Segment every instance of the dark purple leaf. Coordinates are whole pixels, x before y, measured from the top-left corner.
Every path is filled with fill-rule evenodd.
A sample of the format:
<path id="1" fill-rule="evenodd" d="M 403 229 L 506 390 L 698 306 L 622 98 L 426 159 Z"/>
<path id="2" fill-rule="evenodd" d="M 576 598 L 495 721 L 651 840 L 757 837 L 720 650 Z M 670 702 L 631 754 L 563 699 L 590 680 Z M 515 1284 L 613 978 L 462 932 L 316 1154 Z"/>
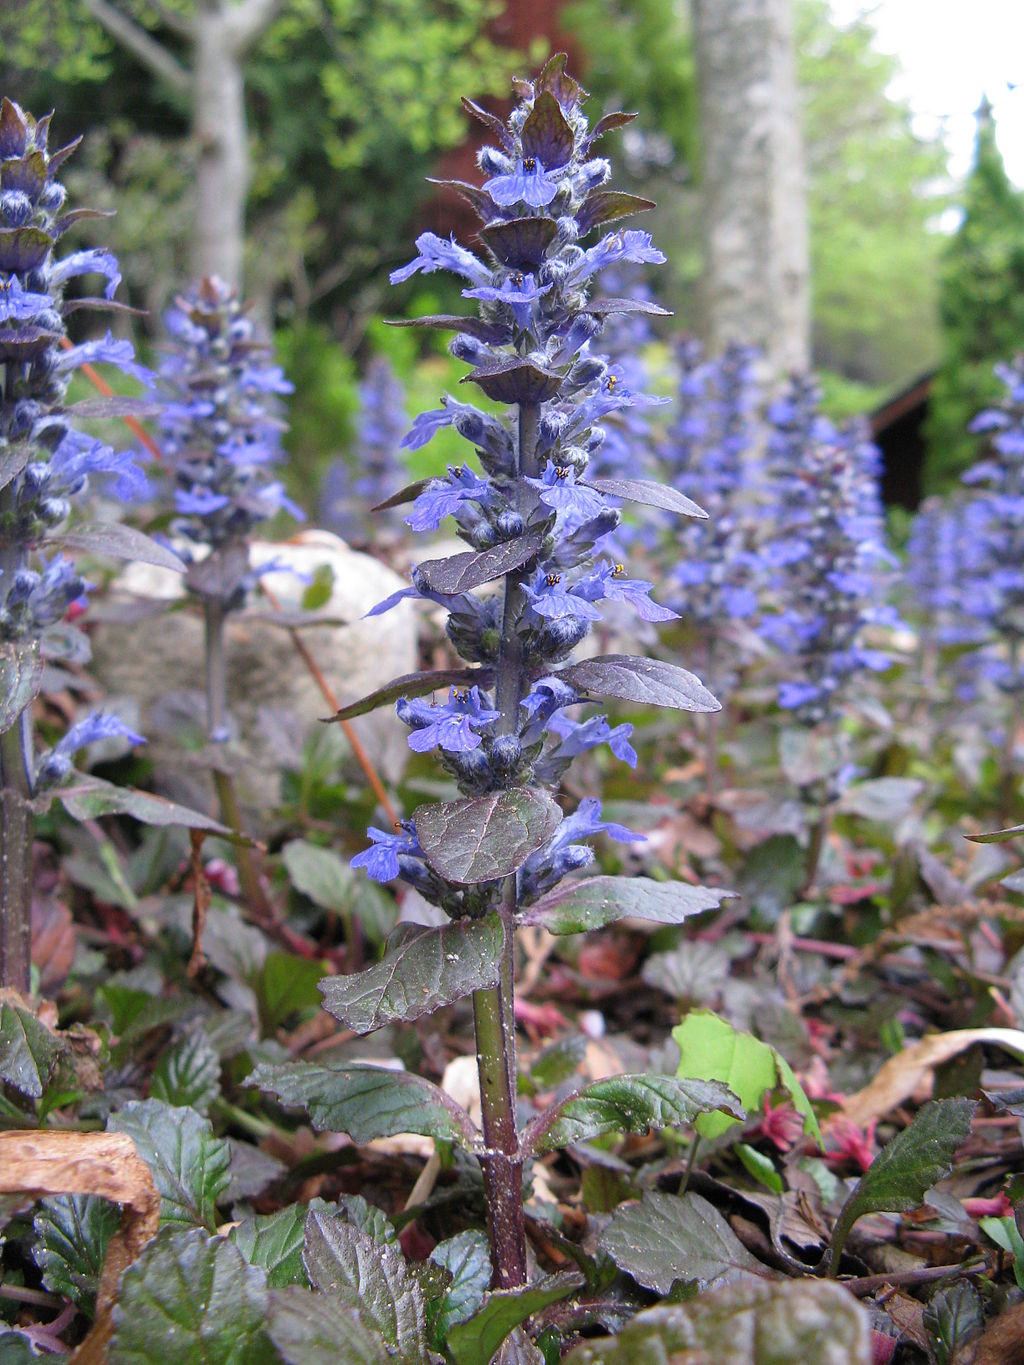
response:
<path id="1" fill-rule="evenodd" d="M 502 146 L 508 151 L 513 145 L 512 137 L 504 121 L 489 112 L 472 100 L 463 96 L 461 102 L 465 110 L 490 130 L 499 140 Z"/>
<path id="2" fill-rule="evenodd" d="M 567 54 L 562 51 L 553 54 L 548 60 L 533 85 L 536 92 L 549 91 L 554 95 L 562 108 L 571 107 L 588 98 L 588 92 L 572 77 L 566 73 Z"/>
<path id="3" fill-rule="evenodd" d="M 0 642 L 0 733 L 7 731 L 39 692 L 43 671 L 43 662 L 37 640 Z"/>
<path id="4" fill-rule="evenodd" d="M 78 419 L 92 419 L 132 417 L 150 417 L 160 413 L 162 406 L 161 400 L 154 398 L 113 396 L 80 401 L 67 409 L 68 415 Z"/>
<path id="5" fill-rule="evenodd" d="M 661 882 L 642 877 L 636 878 L 597 876 L 552 890 L 522 915 L 519 922 L 525 925 L 539 926 L 556 935 L 588 932 L 624 918 L 632 918 L 663 924 L 678 924 L 695 914 L 718 908 L 723 900 L 735 898 L 733 892 L 680 882 Z"/>
<path id="6" fill-rule="evenodd" d="M 184 573 L 187 567 L 174 552 L 137 529 L 123 523 L 94 523 L 71 528 L 48 540 L 47 544 L 56 544 L 78 551 L 118 559 L 138 561 Z"/>
<path id="7" fill-rule="evenodd" d="M 522 149 L 525 157 L 535 157 L 548 171 L 562 168 L 572 156 L 574 144 L 574 135 L 562 112 L 556 97 L 546 89 L 536 96 L 533 108 L 522 128 Z"/>
<path id="8" fill-rule="evenodd" d="M 548 248 L 557 236 L 557 227 L 552 219 L 540 216 L 492 222 L 480 229 L 478 236 L 500 262 L 511 269 L 534 271 L 544 260 Z"/>
<path id="9" fill-rule="evenodd" d="M 1000 1112 L 1007 1113 L 1019 1118 L 1024 1118 L 1024 1086 L 1019 1086 L 1000 1091 L 988 1089 L 982 1091 L 988 1101 Z"/>
<path id="10" fill-rule="evenodd" d="M 24 441 L 6 444 L 0 452 L 0 489 L 5 487 L 24 469 L 32 455 L 34 448 L 30 442 Z"/>
<path id="11" fill-rule="evenodd" d="M 0 270 L 7 272 L 23 272 L 37 269 L 45 259 L 53 244 L 53 240 L 48 233 L 37 227 L 0 228 Z"/>
<path id="12" fill-rule="evenodd" d="M 491 364 L 477 367 L 459 382 L 475 382 L 489 397 L 498 402 L 528 405 L 536 405 L 553 397 L 562 385 L 563 376 L 519 357 L 509 357 Z"/>
<path id="13" fill-rule="evenodd" d="M 672 487 L 654 481 L 612 477 L 598 477 L 585 480 L 586 485 L 604 494 L 697 518 L 707 518 L 708 513 L 696 503 Z"/>
<path id="14" fill-rule="evenodd" d="M 142 308 L 135 307 L 113 299 L 108 300 L 102 297 L 80 297 L 62 302 L 62 312 L 66 315 L 85 309 L 116 312 L 140 317 L 146 316 L 147 310 Z"/>
<path id="15" fill-rule="evenodd" d="M 49 171 L 51 176 L 77 148 L 85 136 L 80 134 L 61 148 L 48 154 Z"/>
<path id="16" fill-rule="evenodd" d="M 13 190 L 20 190 L 27 194 L 30 199 L 35 202 L 45 186 L 47 177 L 47 162 L 38 150 L 14 160 L 6 160 L 0 169 L 0 186 L 4 191 Z"/>
<path id="17" fill-rule="evenodd" d="M 179 826 L 204 830 L 236 843 L 252 844 L 250 840 L 210 817 L 157 795 L 130 788 L 119 787 L 91 775 L 77 775 L 70 786 L 57 789 L 53 794 L 76 820 L 85 821 L 111 814 L 129 814 L 142 823 L 155 826 Z"/>
<path id="18" fill-rule="evenodd" d="M 619 191 L 597 190 L 590 194 L 575 215 L 581 237 L 597 226 L 617 220 L 637 213 L 647 211 L 657 207 L 654 201 Z"/>
<path id="19" fill-rule="evenodd" d="M 488 222 L 498 214 L 499 210 L 488 193 L 478 186 L 459 180 L 427 178 L 428 182 L 443 188 L 452 189 L 472 207 L 482 221 Z"/>
<path id="20" fill-rule="evenodd" d="M 202 560 L 191 565 L 186 576 L 187 588 L 201 597 L 217 600 L 226 600 L 232 597 L 249 571 L 249 553 L 247 544 L 237 541 L 231 541 Z"/>
<path id="21" fill-rule="evenodd" d="M 681 1079 L 652 1073 L 614 1076 L 594 1083 L 570 1095 L 534 1120 L 524 1133 L 523 1148 L 528 1155 L 559 1149 L 609 1133 L 643 1133 L 649 1130 L 688 1126 L 702 1113 L 722 1109 L 740 1119 L 746 1116 L 737 1098 L 725 1085 L 715 1081 Z"/>
<path id="22" fill-rule="evenodd" d="M 0 103 L 0 157 L 5 158 L 20 157 L 25 151 L 27 144 L 27 127 L 15 104 L 5 96 Z"/>
<path id="23" fill-rule="evenodd" d="M 28 360 L 59 342 L 60 334 L 32 324 L 27 324 L 0 328 L 0 360 L 8 360 L 21 361 Z"/>
<path id="24" fill-rule="evenodd" d="M 639 116 L 635 113 L 616 111 L 603 116 L 594 126 L 587 139 L 586 144 L 588 148 L 592 143 L 611 131 L 627 125 L 632 122 Z"/>
<path id="25" fill-rule="evenodd" d="M 717 712 L 722 706 L 695 675 L 677 666 L 657 660 L 627 655 L 610 655 L 582 661 L 559 671 L 556 675 L 580 692 L 702 713 Z"/>
<path id="26" fill-rule="evenodd" d="M 591 301 L 586 305 L 585 311 L 597 317 L 613 315 L 640 314 L 654 316 L 671 316 L 671 312 L 648 300 L 620 298 L 599 298 Z"/>
<path id="27" fill-rule="evenodd" d="M 476 920 L 457 920 L 438 928 L 404 923 L 389 937 L 383 958 L 372 966 L 353 975 L 330 977 L 320 983 L 324 1008 L 358 1034 L 365 1034 L 394 1021 L 410 1022 L 477 991 L 494 986 L 498 980 L 505 931 L 496 912 Z"/>
<path id="28" fill-rule="evenodd" d="M 468 800 L 420 806 L 414 813 L 413 820 L 420 845 L 431 868 L 447 881 L 460 885 L 472 885 L 501 878 L 517 870 L 531 853 L 545 843 L 561 821 L 562 812 L 552 798 L 544 792 L 521 788 L 513 788 Z"/>
<path id="29" fill-rule="evenodd" d="M 490 670 L 476 669 L 458 669 L 415 672 L 396 679 L 380 689 L 342 707 L 334 716 L 326 718 L 326 724 L 350 719 L 368 713 L 401 697 L 418 697 L 437 689 L 453 685 L 465 687 L 489 683 L 492 675 Z"/>
<path id="30" fill-rule="evenodd" d="M 431 591 L 448 594 L 463 593 L 520 568 L 540 553 L 545 541 L 545 531 L 532 531 L 515 539 L 500 543 L 484 551 L 458 554 L 446 559 L 424 561 L 417 566 L 418 575 Z"/>
<path id="31" fill-rule="evenodd" d="M 55 222 L 53 226 L 54 237 L 59 237 L 75 224 L 84 220 L 110 218 L 116 215 L 114 210 L 101 210 L 83 207 L 72 210 Z"/>
<path id="32" fill-rule="evenodd" d="M 468 1116 L 445 1091 L 416 1075 L 367 1065 L 317 1064 L 297 1060 L 280 1064 L 260 1064 L 244 1084 L 273 1094 L 286 1106 L 302 1106 L 317 1130 L 346 1133 L 358 1144 L 400 1133 L 415 1133 L 473 1146 L 474 1132 Z"/>
<path id="33" fill-rule="evenodd" d="M 431 478 L 424 478 L 406 486 L 397 491 L 386 499 L 372 507 L 371 511 L 376 512 L 413 502 L 428 486 L 434 480 Z"/>
<path id="34" fill-rule="evenodd" d="M 447 315 L 426 315 L 420 317 L 405 319 L 387 319 L 386 325 L 399 327 L 430 328 L 459 332 L 470 335 L 489 343 L 502 344 L 510 339 L 510 329 L 475 316 Z"/>

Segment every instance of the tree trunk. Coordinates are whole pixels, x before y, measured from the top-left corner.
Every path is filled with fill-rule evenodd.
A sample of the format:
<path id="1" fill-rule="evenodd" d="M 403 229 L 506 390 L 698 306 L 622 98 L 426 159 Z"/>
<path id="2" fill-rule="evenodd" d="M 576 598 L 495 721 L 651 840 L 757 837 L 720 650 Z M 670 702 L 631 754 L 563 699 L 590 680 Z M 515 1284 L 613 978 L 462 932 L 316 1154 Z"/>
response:
<path id="1" fill-rule="evenodd" d="M 691 0 L 699 88 L 702 141 L 702 190 L 705 258 L 703 308 L 706 341 L 716 351 L 732 340 L 757 345 L 774 371 L 806 370 L 810 363 L 809 265 L 803 153 L 795 73 L 791 0 Z"/>
<path id="2" fill-rule="evenodd" d="M 193 20 L 193 132 L 198 150 L 193 247 L 193 273 L 196 278 L 215 274 L 236 287 L 241 284 L 243 262 L 245 206 L 249 179 L 249 154 L 244 101 L 243 58 L 227 34 L 229 21 L 219 4 L 202 4 Z"/>

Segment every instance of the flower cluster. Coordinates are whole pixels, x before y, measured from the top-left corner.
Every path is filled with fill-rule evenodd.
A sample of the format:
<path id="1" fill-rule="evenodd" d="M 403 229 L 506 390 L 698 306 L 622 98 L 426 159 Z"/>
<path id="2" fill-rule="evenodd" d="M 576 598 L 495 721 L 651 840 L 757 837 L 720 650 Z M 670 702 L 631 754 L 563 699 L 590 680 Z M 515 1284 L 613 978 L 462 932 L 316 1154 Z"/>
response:
<path id="1" fill-rule="evenodd" d="M 360 411 L 353 462 L 337 459 L 326 474 L 320 500 L 321 523 L 353 545 L 368 541 L 367 508 L 390 497 L 400 485 L 399 447 L 408 425 L 404 408 L 404 391 L 388 360 L 381 355 L 371 360 L 359 389 Z"/>
<path id="2" fill-rule="evenodd" d="M 131 344 L 110 335 L 69 346 L 65 319 L 72 309 L 111 308 L 120 277 L 115 258 L 102 248 L 83 249 L 58 257 L 57 244 L 85 211 L 65 211 L 66 191 L 56 174 L 77 146 L 77 140 L 55 151 L 48 150 L 49 116 L 37 121 L 5 97 L 0 105 L 0 158 L 4 168 L 0 184 L 0 356 L 4 377 L 0 395 L 0 640 L 46 642 L 46 635 L 89 587 L 63 549 L 58 532 L 71 513 L 71 500 L 85 493 L 90 476 L 113 476 L 118 494 L 129 497 L 145 483 L 129 454 L 115 451 L 79 430 L 64 399 L 71 376 L 82 364 L 108 363 L 148 385 L 153 376 L 134 360 Z M 69 281 L 93 275 L 104 279 L 103 298 L 64 299 Z M 104 416 L 102 401 L 91 403 L 92 415 Z"/>
<path id="3" fill-rule="evenodd" d="M 931 644 L 942 646 L 978 642 L 988 633 L 970 611 L 971 585 L 985 570 L 984 543 L 979 533 L 984 510 L 976 499 L 961 496 L 954 499 L 931 497 L 918 508 L 908 537 L 905 581 L 907 588 L 908 609 L 915 617 L 923 637 Z"/>
<path id="4" fill-rule="evenodd" d="M 287 495 L 272 466 L 282 457 L 282 437 L 285 427 L 279 410 L 280 396 L 292 392 L 292 386 L 275 363 L 233 288 L 212 276 L 174 303 L 163 319 L 172 344 L 159 369 L 164 398 L 159 419 L 162 450 L 174 484 L 175 529 L 195 545 L 205 545 L 215 552 L 243 546 L 254 528 L 283 509 L 300 521 L 305 514 Z M 225 601 L 236 603 L 250 581 L 246 570 L 229 576 L 219 591 Z"/>
<path id="5" fill-rule="evenodd" d="M 708 655 L 721 654 L 727 643 L 728 622 L 750 618 L 757 612 L 761 562 L 754 546 L 756 524 L 752 484 L 755 462 L 752 457 L 756 441 L 755 415 L 759 400 L 754 349 L 733 344 L 719 357 L 705 358 L 699 343 L 685 337 L 676 347 L 679 382 L 677 414 L 660 452 L 666 479 L 684 493 L 699 485 L 708 520 L 694 520 L 671 538 L 672 580 L 680 589 L 672 603 L 699 625 Z M 717 675 L 722 664 L 716 664 L 711 671 Z"/>
<path id="6" fill-rule="evenodd" d="M 996 373 L 1006 389 L 999 406 L 980 413 L 971 424 L 971 431 L 988 436 L 988 452 L 964 475 L 964 482 L 976 490 L 969 505 L 968 519 L 970 544 L 959 604 L 964 614 L 975 622 L 981 647 L 975 661 L 978 675 L 996 683 L 1003 691 L 1017 693 L 1024 689 L 1024 661 L 1020 644 L 1024 638 L 1024 352 L 1010 363 L 997 365 Z M 997 641 L 1004 648 L 997 650 L 988 647 Z"/>
<path id="7" fill-rule="evenodd" d="M 473 367 L 466 377 L 494 401 L 514 406 L 508 419 L 445 396 L 439 409 L 419 415 L 402 443 L 407 449 L 426 445 L 440 428 L 453 427 L 475 452 L 481 473 L 467 462 L 408 492 L 413 504 L 406 522 L 416 530 L 434 530 L 449 516 L 472 551 L 447 561 L 430 561 L 415 568 L 412 584 L 377 606 L 379 613 L 406 596 L 426 598 L 447 609 L 449 639 L 465 660 L 479 666 L 439 704 L 404 697 L 397 705 L 415 751 L 435 750 L 466 795 L 555 783 L 575 756 L 605 744 L 619 760 L 635 765 L 629 725 L 613 727 L 603 714 L 577 715 L 588 690 L 552 671 L 602 618 L 605 603 L 624 602 L 645 622 L 672 619 L 677 613 L 651 600 L 652 583 L 633 577 L 608 540 L 621 520 L 620 504 L 605 489 L 594 460 L 607 445 L 607 420 L 658 401 L 638 390 L 632 369 L 599 352 L 596 341 L 606 318 L 663 312 L 647 300 L 599 296 L 595 282 L 606 268 L 664 261 L 647 232 L 618 227 L 586 246 L 593 229 L 648 207 L 649 202 L 602 189 L 610 175 L 609 162 L 593 154 L 596 140 L 627 117 L 611 114 L 591 130 L 580 105 L 584 94 L 554 57 L 536 82 L 517 84 L 522 100 L 506 123 L 468 104 L 498 137 L 480 156 L 484 185 L 456 185 L 481 218 L 482 256 L 429 232 L 418 237 L 416 259 L 392 274 L 392 283 L 444 269 L 463 279 L 463 295 L 480 303 L 479 317 L 441 316 L 416 319 L 417 324 L 456 331 L 450 351 Z M 586 801 L 519 870 L 520 905 L 593 857 L 583 840 L 597 832 L 632 841 L 630 832 L 602 821 L 597 801 Z M 372 831 L 373 846 L 354 860 L 380 881 L 400 875 L 437 902 L 414 830 L 407 825 L 394 835 Z M 643 502 L 651 485 L 619 478 L 614 492 Z M 504 590 L 485 597 L 469 590 L 504 577 Z"/>
<path id="8" fill-rule="evenodd" d="M 807 725 L 832 716 L 849 679 L 864 670 L 886 670 L 890 665 L 889 655 L 864 644 L 865 629 L 871 625 L 893 626 L 899 623 L 894 610 L 884 604 L 887 568 L 894 562 L 884 543 L 884 527 L 878 483 L 879 453 L 857 425 L 839 432 L 818 411 L 819 394 L 813 380 L 794 376 L 783 396 L 769 407 L 768 537 L 757 549 L 768 574 L 775 607 L 760 617 L 758 632 L 789 659 L 788 676 L 779 686 L 778 703 Z"/>

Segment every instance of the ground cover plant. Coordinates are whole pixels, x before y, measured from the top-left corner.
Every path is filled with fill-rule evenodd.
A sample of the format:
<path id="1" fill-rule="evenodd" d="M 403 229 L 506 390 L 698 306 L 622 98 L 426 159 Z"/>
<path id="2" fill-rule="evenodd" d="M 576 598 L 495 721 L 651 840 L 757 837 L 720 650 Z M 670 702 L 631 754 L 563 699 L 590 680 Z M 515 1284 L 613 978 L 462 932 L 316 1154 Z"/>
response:
<path id="1" fill-rule="evenodd" d="M 604 140 L 633 115 L 588 119 L 585 94 L 559 55 L 525 81 L 507 119 L 466 102 L 488 133 L 480 183 L 456 183 L 480 221 L 473 249 L 426 230 L 392 278 L 397 297 L 439 274 L 453 310 L 396 318 L 406 335 L 448 334 L 458 376 L 477 390 L 402 421 L 402 390 L 384 362 L 369 367 L 357 437 L 365 461 L 327 479 L 322 504 L 346 531 L 360 495 L 379 499 L 384 553 L 406 580 L 367 614 L 377 630 L 414 602 L 421 667 L 361 697 L 320 672 L 307 632 L 333 599 L 329 570 L 298 585 L 299 607 L 284 609 L 261 583 L 251 537 L 291 504 L 275 471 L 290 384 L 236 290 L 213 278 L 180 287 L 158 375 L 111 336 L 64 344 L 82 303 L 64 285 L 92 271 L 116 286 L 117 264 L 101 247 L 60 254 L 70 227 L 48 128 L 7 100 L 0 111 L 0 416 L 3 670 L 0 919 L 0 1360 L 418 1363 L 611 1365 L 620 1361 L 995 1362 L 1015 1359 L 1024 1333 L 1024 1249 L 1019 1222 L 1024 1012 L 1019 744 L 1021 359 L 1000 369 L 1007 397 L 974 423 L 980 462 L 952 513 L 973 530 L 969 545 L 950 531 L 949 508 L 924 507 L 903 567 L 883 531 L 876 454 L 860 429 L 827 422 L 811 375 L 767 384 L 747 349 L 707 357 L 686 337 L 665 348 L 650 329 L 672 327 L 641 269 L 665 258 L 633 218 L 651 202 L 615 189 Z M 206 713 L 181 733 L 174 766 L 102 703 L 87 651 L 118 611 L 117 581 L 88 608 L 73 550 L 99 579 L 114 555 L 185 575 L 171 610 L 201 618 L 194 669 L 206 679 Z M 320 716 L 259 720 L 284 775 L 274 804 L 246 805 L 238 790 L 224 623 L 263 617 L 282 633 L 289 669 L 311 670 L 325 699 Z M 408 732 L 406 765 L 383 783 L 364 718 L 390 707 Z M 146 396 L 94 398 L 78 371 L 101 360 L 117 364 Z M 150 463 L 79 431 L 79 423 L 132 420 Z M 125 520 L 86 475 L 119 477 Z"/>

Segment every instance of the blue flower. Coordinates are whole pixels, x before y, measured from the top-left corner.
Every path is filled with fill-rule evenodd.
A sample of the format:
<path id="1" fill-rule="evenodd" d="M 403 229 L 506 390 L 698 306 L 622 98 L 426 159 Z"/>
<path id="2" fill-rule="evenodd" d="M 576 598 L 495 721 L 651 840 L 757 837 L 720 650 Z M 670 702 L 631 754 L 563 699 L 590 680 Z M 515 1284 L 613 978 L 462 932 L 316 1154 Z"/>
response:
<path id="1" fill-rule="evenodd" d="M 56 745 L 41 756 L 37 771 L 37 789 L 44 790 L 65 780 L 73 770 L 71 760 L 76 753 L 90 744 L 114 738 L 124 738 L 132 745 L 146 744 L 146 740 L 135 732 L 115 715 L 97 710 L 71 727 Z"/>
<path id="2" fill-rule="evenodd" d="M 533 304 L 538 299 L 549 293 L 553 286 L 549 283 L 538 287 L 532 274 L 513 271 L 498 287 L 489 285 L 462 291 L 464 297 L 506 304 L 511 307 L 517 326 L 524 329 L 530 324 Z"/>
<path id="3" fill-rule="evenodd" d="M 579 261 L 568 270 L 567 282 L 570 287 L 576 287 L 588 280 L 597 272 L 619 262 L 638 264 L 645 263 L 662 264 L 666 259 L 664 254 L 652 245 L 651 233 L 635 230 L 624 230 L 607 234 L 594 246 L 585 251 Z"/>
<path id="4" fill-rule="evenodd" d="M 417 496 L 411 514 L 405 518 L 406 524 L 416 531 L 436 530 L 444 518 L 455 513 L 466 499 L 485 505 L 490 495 L 490 486 L 487 480 L 476 475 L 464 464 L 460 470 L 449 465 L 447 481 L 433 480 L 427 489 Z"/>
<path id="5" fill-rule="evenodd" d="M 152 387 L 157 378 L 153 371 L 134 360 L 134 350 L 129 340 L 115 339 L 108 330 L 104 338 L 79 344 L 62 353 L 57 363 L 58 369 L 69 370 L 85 364 L 109 363 L 138 380 L 147 387 Z"/>
<path id="6" fill-rule="evenodd" d="M 625 567 L 622 563 L 613 564 L 605 561 L 584 578 L 576 583 L 574 591 L 590 600 L 621 600 L 630 604 L 641 618 L 648 621 L 662 621 L 678 618 L 678 613 L 651 601 L 649 595 L 655 585 L 647 580 L 632 580 L 626 576 Z"/>
<path id="7" fill-rule="evenodd" d="M 502 207 L 507 207 L 524 202 L 531 207 L 540 208 L 549 204 L 557 192 L 558 186 L 545 170 L 541 162 L 535 156 L 518 159 L 512 172 L 494 177 L 484 183 L 483 188 L 490 196 L 494 203 Z"/>
<path id="8" fill-rule="evenodd" d="M 431 232 L 425 232 L 416 238 L 417 257 L 407 265 L 391 272 L 390 283 L 394 285 L 404 282 L 420 271 L 427 275 L 443 268 L 470 280 L 477 285 L 489 284 L 491 272 L 479 259 L 452 239 L 447 241 Z"/>
<path id="9" fill-rule="evenodd" d="M 423 857 L 413 826 L 406 822 L 398 832 L 388 832 L 375 827 L 369 827 L 367 833 L 372 842 L 370 847 L 353 857 L 350 864 L 352 868 L 364 868 L 373 880 L 384 883 L 398 877 L 401 870 L 401 857 Z"/>
<path id="10" fill-rule="evenodd" d="M 108 300 L 112 299 L 121 280 L 121 276 L 116 259 L 110 252 L 99 247 L 76 252 L 56 263 L 51 271 L 49 281 L 51 288 L 58 289 L 71 278 L 87 274 L 102 274 L 108 279 L 103 296 Z"/>
<path id="11" fill-rule="evenodd" d="M 550 620 L 573 618 L 592 621 L 601 619 L 601 613 L 582 596 L 576 594 L 574 586 L 567 583 L 563 574 L 541 570 L 535 576 L 533 584 L 523 584 L 523 590 L 528 600 L 530 609 L 538 616 Z"/>
<path id="12" fill-rule="evenodd" d="M 0 322 L 32 320 L 45 310 L 52 307 L 52 301 L 49 295 L 31 291 L 24 289 L 16 274 L 0 279 Z"/>
<path id="13" fill-rule="evenodd" d="M 417 752 L 426 752 L 437 747 L 448 752 L 461 753 L 477 749 L 483 743 L 477 730 L 486 729 L 500 716 L 500 712 L 484 707 L 478 687 L 474 686 L 467 690 L 450 689 L 448 701 L 440 706 L 415 699 L 400 699 L 396 707 L 400 720 L 414 728 L 408 738 L 409 747 Z"/>
<path id="14" fill-rule="evenodd" d="M 549 461 L 540 479 L 528 478 L 526 482 L 539 489 L 540 500 L 558 513 L 557 529 L 569 535 L 603 511 L 606 505 L 603 495 L 577 482 L 575 470 L 570 466 L 562 466 Z"/>

